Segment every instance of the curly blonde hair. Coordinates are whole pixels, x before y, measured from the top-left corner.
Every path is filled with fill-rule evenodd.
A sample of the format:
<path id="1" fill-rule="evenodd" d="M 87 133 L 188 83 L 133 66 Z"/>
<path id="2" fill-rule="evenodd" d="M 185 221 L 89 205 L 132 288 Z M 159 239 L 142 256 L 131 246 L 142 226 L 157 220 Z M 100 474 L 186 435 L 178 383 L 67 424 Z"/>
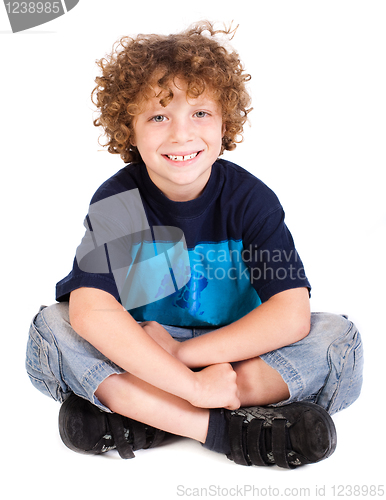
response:
<path id="1" fill-rule="evenodd" d="M 105 145 L 110 153 L 119 154 L 125 163 L 141 161 L 139 151 L 132 144 L 134 135 L 133 120 L 141 112 L 146 101 L 155 94 L 152 86 L 156 85 L 163 90 L 159 95 L 161 105 L 166 107 L 173 97 L 173 92 L 169 86 L 177 78 L 187 84 L 187 95 L 193 99 L 208 90 L 213 98 L 221 104 L 223 121 L 225 128 L 220 155 L 226 150 L 233 150 L 242 139 L 243 126 L 250 111 L 250 98 L 245 85 L 252 77 L 245 73 L 238 55 L 233 49 L 228 49 L 216 38 L 220 33 L 232 39 L 236 29 L 227 28 L 215 30 L 212 23 L 205 21 L 190 27 L 181 33 L 169 35 L 139 35 L 135 38 L 123 37 L 113 47 L 112 53 L 96 62 L 103 73 L 95 79 L 97 84 L 92 93 L 92 100 L 98 109 L 99 115 L 94 121 L 94 125 L 103 127 L 107 141 Z"/>

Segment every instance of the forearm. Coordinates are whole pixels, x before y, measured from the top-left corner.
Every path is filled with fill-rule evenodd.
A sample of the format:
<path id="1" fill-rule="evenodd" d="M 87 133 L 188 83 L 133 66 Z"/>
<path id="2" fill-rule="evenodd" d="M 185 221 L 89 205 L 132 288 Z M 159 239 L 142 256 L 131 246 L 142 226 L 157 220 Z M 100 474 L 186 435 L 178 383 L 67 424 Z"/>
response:
<path id="1" fill-rule="evenodd" d="M 70 321 L 74 330 L 109 359 L 129 373 L 155 387 L 189 402 L 195 406 L 205 408 L 225 407 L 231 409 L 238 408 L 240 402 L 237 395 L 236 375 L 231 365 L 227 363 L 223 363 L 208 367 L 198 372 L 193 372 L 183 363 L 156 342 L 110 294 L 93 288 L 81 288 L 72 292 L 70 298 Z"/>
<path id="2" fill-rule="evenodd" d="M 154 341 L 132 317 L 111 295 L 96 289 L 81 289 L 71 292 L 70 301 L 70 321 L 75 331 L 108 358 L 126 371 L 147 382 L 165 391 L 187 400 L 191 400 L 196 388 L 195 374 L 181 362 L 167 352 Z"/>
<path id="3" fill-rule="evenodd" d="M 310 328 L 310 309 L 307 289 L 301 288 L 286 291 L 276 295 L 236 322 L 202 336 L 188 340 L 176 346 L 176 355 L 183 363 L 192 368 L 206 366 L 217 363 L 228 362 L 234 362 L 252 358 L 298 341 L 305 337 L 308 333 Z"/>

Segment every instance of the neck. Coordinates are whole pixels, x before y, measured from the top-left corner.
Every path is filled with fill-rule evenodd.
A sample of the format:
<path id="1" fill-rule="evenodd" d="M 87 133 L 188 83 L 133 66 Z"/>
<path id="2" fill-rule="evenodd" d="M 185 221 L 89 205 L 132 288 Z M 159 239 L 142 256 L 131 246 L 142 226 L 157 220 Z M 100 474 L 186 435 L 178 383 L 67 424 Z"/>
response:
<path id="1" fill-rule="evenodd" d="M 211 168 L 206 174 L 204 178 L 204 176 L 195 182 L 191 184 L 185 185 L 169 185 L 161 180 L 153 176 L 152 172 L 147 169 L 149 177 L 152 181 L 157 187 L 166 197 L 172 201 L 179 202 L 185 202 L 190 201 L 196 199 L 201 195 L 205 188 L 209 180 L 211 173 Z"/>

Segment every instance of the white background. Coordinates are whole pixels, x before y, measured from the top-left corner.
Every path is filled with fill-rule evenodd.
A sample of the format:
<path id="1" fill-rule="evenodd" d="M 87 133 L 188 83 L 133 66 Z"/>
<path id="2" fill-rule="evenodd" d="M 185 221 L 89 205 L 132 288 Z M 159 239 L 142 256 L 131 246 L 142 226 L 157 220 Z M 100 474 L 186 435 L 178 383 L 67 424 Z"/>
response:
<path id="1" fill-rule="evenodd" d="M 128 498 L 178 498 L 177 485 L 187 488 L 221 487 L 222 496 L 234 486 L 254 485 L 259 488 L 299 488 L 308 488 L 313 499 L 317 488 L 326 485 L 326 497 L 333 485 L 382 485 L 381 465 L 384 459 L 384 352 L 385 346 L 384 303 L 386 210 L 384 200 L 386 85 L 385 61 L 386 33 L 386 6 L 384 1 L 246 0 L 242 2 L 195 0 L 192 5 L 179 1 L 82 0 L 71 12 L 49 23 L 19 34 L 12 34 L 4 8 L 0 5 L 1 167 L 2 356 L 1 377 L 2 488 L 8 498 L 46 499 L 111 497 Z M 205 19 L 241 25 L 232 43 L 252 75 L 251 87 L 254 109 L 250 116 L 252 127 L 246 127 L 245 142 L 225 157 L 255 173 L 277 193 L 285 209 L 290 228 L 312 284 L 312 310 L 348 314 L 361 330 L 365 348 L 365 380 L 361 398 L 351 407 L 334 417 L 339 442 L 335 454 L 325 462 L 293 471 L 237 466 L 222 456 L 205 450 L 194 441 L 180 440 L 153 450 L 138 451 L 134 460 L 122 461 L 115 452 L 103 457 L 91 457 L 72 453 L 61 444 L 57 429 L 58 404 L 33 389 L 24 370 L 24 354 L 30 320 L 40 305 L 54 303 L 54 285 L 70 271 L 75 250 L 83 234 L 82 222 L 91 196 L 99 185 L 124 165 L 119 157 L 100 151 L 97 129 L 92 125 L 93 111 L 90 95 L 98 69 L 94 61 L 104 56 L 120 36 L 142 32 L 170 33 L 182 30 L 192 22 Z"/>

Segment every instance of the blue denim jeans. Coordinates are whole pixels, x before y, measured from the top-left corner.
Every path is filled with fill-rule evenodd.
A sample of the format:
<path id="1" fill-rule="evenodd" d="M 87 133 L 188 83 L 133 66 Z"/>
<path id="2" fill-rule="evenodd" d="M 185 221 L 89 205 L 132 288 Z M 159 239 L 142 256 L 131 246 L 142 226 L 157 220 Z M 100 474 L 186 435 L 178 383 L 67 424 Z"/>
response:
<path id="1" fill-rule="evenodd" d="M 308 401 L 318 404 L 332 414 L 349 406 L 358 398 L 362 384 L 363 360 L 363 349 L 360 335 L 354 324 L 345 317 L 327 313 L 311 313 L 311 329 L 309 335 L 300 341 L 260 356 L 266 363 L 279 372 L 289 389 L 290 399 L 272 406 L 277 406 L 297 401 Z M 69 321 L 68 303 L 62 302 L 47 307 L 43 306 L 33 320 L 30 328 L 27 349 L 26 368 L 32 384 L 43 393 L 60 402 L 64 401 L 72 392 L 90 401 L 105 411 L 111 411 L 96 399 L 95 392 L 101 382 L 113 374 L 124 373 L 124 370 L 112 362 L 76 333 L 72 328 Z M 183 341 L 196 336 L 206 334 L 212 330 L 174 327 L 163 325 L 176 340 Z"/>

